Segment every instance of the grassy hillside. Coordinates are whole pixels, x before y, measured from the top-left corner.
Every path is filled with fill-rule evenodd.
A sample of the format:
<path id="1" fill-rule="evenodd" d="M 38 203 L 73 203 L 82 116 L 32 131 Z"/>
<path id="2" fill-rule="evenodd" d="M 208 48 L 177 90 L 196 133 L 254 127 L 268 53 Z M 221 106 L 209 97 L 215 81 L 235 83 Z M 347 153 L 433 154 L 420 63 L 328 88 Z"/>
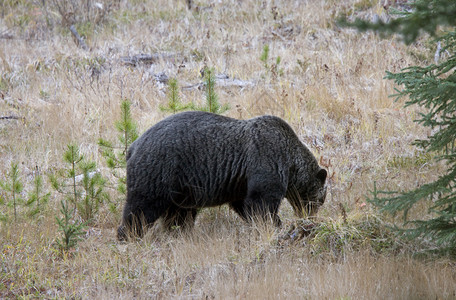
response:
<path id="1" fill-rule="evenodd" d="M 24 188 L 20 196 L 26 200 L 36 174 L 57 174 L 66 167 L 63 157 L 67 144 L 76 143 L 84 155 L 97 163 L 97 167 L 108 179 L 110 202 L 103 203 L 95 221 L 87 229 L 77 248 L 63 254 L 55 244 L 60 235 L 54 216 L 59 216 L 61 194 L 53 191 L 43 213 L 30 217 L 24 204 L 18 206 L 18 219 L 14 220 L 10 193 L 0 189 L 0 298 L 93 298 L 290 299 L 431 299 L 456 298 L 456 274 L 454 260 L 416 258 L 422 247 L 417 241 L 404 241 L 394 236 L 386 225 L 398 220 L 377 214 L 365 201 L 375 181 L 379 189 L 408 190 L 437 178 L 441 169 L 410 143 L 430 134 L 412 121 L 419 111 L 416 107 L 405 108 L 388 95 L 394 94 L 394 84 L 383 79 L 386 70 L 394 72 L 408 66 L 432 62 L 435 45 L 424 39 L 408 47 L 395 39 L 383 40 L 375 35 L 337 27 L 333 21 L 339 13 L 367 17 L 388 17 L 385 5 L 401 6 L 403 1 L 260 1 L 108 0 L 100 2 L 68 0 L 39 1 L 3 0 L 0 11 L 0 180 L 7 181 L 11 163 L 18 163 Z M 120 117 L 120 102 L 125 98 L 131 101 L 132 115 L 141 133 L 169 114 L 159 109 L 167 103 L 168 86 L 156 79 L 165 76 L 178 79 L 183 103 L 204 103 L 204 93 L 200 71 L 205 67 L 213 67 L 216 73 L 229 76 L 215 87 L 221 103 L 231 106 L 225 115 L 244 119 L 263 114 L 274 114 L 286 120 L 329 172 L 327 200 L 315 219 L 311 221 L 296 220 L 286 200 L 279 211 L 285 226 L 278 230 L 267 224 L 246 224 L 225 207 L 202 211 L 193 231 L 187 234 L 163 233 L 158 225 L 139 241 L 119 244 L 115 235 L 124 199 L 113 187 L 116 183 L 97 143 L 100 138 L 116 141 L 118 133 L 114 124 Z M 69 32 L 70 24 L 82 37 L 87 49 Z M 426 207 L 417 207 L 411 216 L 424 216 Z M 149 54 L 150 60 L 138 60 L 140 54 Z M 52 190 L 45 175 L 45 191 Z M 269 49 L 268 57 L 263 54 L 266 44 Z"/>

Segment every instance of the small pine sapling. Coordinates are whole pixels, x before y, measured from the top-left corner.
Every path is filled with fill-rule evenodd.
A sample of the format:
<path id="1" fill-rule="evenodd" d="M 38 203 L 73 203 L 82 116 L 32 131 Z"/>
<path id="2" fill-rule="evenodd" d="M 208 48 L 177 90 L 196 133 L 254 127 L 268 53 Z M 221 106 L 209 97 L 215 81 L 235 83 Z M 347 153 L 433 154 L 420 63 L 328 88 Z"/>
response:
<path id="1" fill-rule="evenodd" d="M 11 168 L 7 175 L 9 181 L 5 182 L 0 181 L 0 187 L 11 194 L 11 199 L 8 203 L 8 205 L 12 205 L 14 210 L 14 220 L 17 221 L 17 207 L 22 201 L 20 194 L 23 189 L 23 185 L 20 179 L 19 169 L 18 168 L 18 163 L 11 163 Z"/>
<path id="2" fill-rule="evenodd" d="M 99 206 L 102 202 L 108 198 L 107 194 L 104 190 L 104 188 L 106 181 L 102 176 L 96 169 L 96 163 L 91 161 L 82 161 L 79 165 L 81 171 L 83 176 L 82 185 L 84 192 L 82 199 L 78 204 L 78 212 L 82 219 L 86 222 L 92 222 L 94 218 L 98 212 Z"/>
<path id="3" fill-rule="evenodd" d="M 169 80 L 168 101 L 167 105 L 165 106 L 160 105 L 160 110 L 167 112 L 171 112 L 174 114 L 178 112 L 190 109 L 192 106 L 192 104 L 183 104 L 181 101 L 179 94 L 179 90 L 178 83 L 176 78 L 173 78 Z"/>
<path id="4" fill-rule="evenodd" d="M 279 55 L 275 60 L 275 62 L 270 65 L 269 62 L 269 55 L 270 51 L 269 46 L 268 44 L 264 45 L 262 53 L 260 57 L 260 61 L 262 61 L 266 70 L 266 73 L 271 75 L 274 80 L 277 80 L 278 77 L 283 75 L 283 69 L 279 69 L 279 66 L 281 61 L 281 57 Z"/>
<path id="5" fill-rule="evenodd" d="M 43 178 L 36 167 L 35 176 L 33 182 L 33 191 L 29 192 L 28 199 L 26 205 L 30 207 L 29 216 L 34 216 L 43 211 L 43 207 L 48 201 L 50 197 L 50 192 L 43 194 Z"/>
<path id="6" fill-rule="evenodd" d="M 204 71 L 205 82 L 206 92 L 206 106 L 197 106 L 193 108 L 196 110 L 205 111 L 218 114 L 221 114 L 227 111 L 230 107 L 226 104 L 221 106 L 218 101 L 218 96 L 215 91 L 215 87 L 216 83 L 215 81 L 214 70 L 207 67 Z"/>
<path id="7" fill-rule="evenodd" d="M 126 165 L 126 159 L 125 161 L 126 154 L 130 145 L 138 138 L 137 126 L 133 119 L 131 115 L 131 104 L 128 100 L 124 100 L 121 104 L 121 120 L 117 121 L 115 124 L 117 130 L 120 134 L 119 136 L 119 140 L 123 147 L 123 158 L 122 162 Z"/>
<path id="8" fill-rule="evenodd" d="M 61 218 L 56 217 L 56 221 L 59 227 L 58 229 L 63 235 L 55 241 L 62 252 L 66 252 L 72 248 L 76 247 L 77 243 L 81 238 L 84 233 L 85 224 L 74 220 L 74 210 L 71 210 L 68 206 L 68 202 L 65 200 L 61 200 L 61 207 L 60 211 L 62 214 Z"/>
<path id="9" fill-rule="evenodd" d="M 126 164 L 126 156 L 129 147 L 138 137 L 137 126 L 131 115 L 131 104 L 128 99 L 124 99 L 121 103 L 121 118 L 115 124 L 116 129 L 119 133 L 118 138 L 120 145 L 116 146 L 110 141 L 99 138 L 98 145 L 101 147 L 103 156 L 114 177 L 118 179 L 117 187 L 117 191 L 124 195 L 126 194 L 126 178 L 125 174 Z M 116 204 L 111 204 L 111 211 L 116 211 Z"/>
<path id="10" fill-rule="evenodd" d="M 265 69 L 269 70 L 268 60 L 269 58 L 269 45 L 265 44 L 267 45 L 264 45 L 262 53 L 260 57 L 260 60 L 263 62 Z"/>
<path id="11" fill-rule="evenodd" d="M 81 218 L 85 221 L 92 221 L 98 210 L 99 204 L 105 199 L 107 199 L 107 195 L 104 191 L 105 181 L 96 168 L 95 162 L 85 160 L 83 155 L 81 154 L 78 146 L 74 144 L 69 144 L 64 155 L 64 160 L 70 165 L 68 169 L 64 170 L 61 175 L 62 179 L 59 180 L 54 174 L 49 177 L 53 188 L 65 196 L 65 201 L 73 204 L 73 212 L 78 211 Z M 83 173 L 78 175 L 76 173 Z"/>
<path id="12" fill-rule="evenodd" d="M 279 69 L 279 66 L 281 61 L 281 57 L 277 55 L 275 63 L 272 65 L 271 72 L 273 76 L 273 78 L 277 79 L 278 77 L 283 75 L 283 69 Z"/>
<path id="13" fill-rule="evenodd" d="M 73 204 L 74 210 L 76 210 L 78 202 L 81 196 L 81 192 L 78 187 L 76 174 L 77 166 L 84 158 L 80 153 L 79 148 L 76 144 L 67 144 L 67 150 L 64 154 L 64 161 L 70 165 L 68 169 L 64 170 L 60 176 L 63 177 L 63 181 L 59 181 L 59 180 L 53 173 L 49 177 L 50 181 L 53 188 L 60 193 L 64 194 L 67 200 L 68 200 Z M 70 181 L 69 185 L 64 181 Z"/>
<path id="14" fill-rule="evenodd" d="M 6 214 L 2 211 L 4 210 L 0 211 L 0 221 L 5 222 L 8 220 L 7 215 L 8 214 Z M 3 194 L 0 194 L 0 204 L 2 207 L 5 203 L 5 198 L 4 200 Z"/>
<path id="15" fill-rule="evenodd" d="M 137 130 L 137 126 L 131 115 L 131 105 L 130 100 L 126 99 L 121 102 L 121 116 L 120 120 L 116 121 L 115 124 L 116 129 L 119 133 L 118 138 L 119 143 L 120 141 L 120 146 L 114 146 L 112 142 L 103 139 L 99 139 L 98 144 L 103 150 L 102 154 L 104 158 L 105 157 L 108 167 L 114 171 L 116 169 L 125 169 L 126 165 L 126 156 L 129 146 L 137 139 L 138 135 Z M 114 151 L 119 148 L 122 151 Z"/>

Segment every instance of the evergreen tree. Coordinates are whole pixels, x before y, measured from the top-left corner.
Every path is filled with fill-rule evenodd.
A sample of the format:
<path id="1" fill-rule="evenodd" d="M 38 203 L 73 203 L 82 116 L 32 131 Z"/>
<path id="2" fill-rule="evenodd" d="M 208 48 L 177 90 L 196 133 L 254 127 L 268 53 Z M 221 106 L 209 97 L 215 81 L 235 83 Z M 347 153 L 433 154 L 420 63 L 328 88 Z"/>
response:
<path id="1" fill-rule="evenodd" d="M 265 45 L 264 45 L 262 53 L 260 57 L 260 59 L 263 63 L 265 68 L 268 69 L 269 69 L 268 58 L 269 60 L 269 45 L 267 44 Z"/>
<path id="2" fill-rule="evenodd" d="M 17 221 L 17 208 L 18 204 L 22 202 L 22 197 L 21 199 L 20 194 L 23 189 L 23 184 L 20 179 L 18 164 L 13 162 L 11 163 L 11 167 L 10 171 L 7 176 L 8 176 L 9 181 L 4 182 L 0 182 L 0 187 L 5 190 L 11 193 L 11 198 L 8 204 L 12 204 L 14 211 L 14 220 Z"/>
<path id="3" fill-rule="evenodd" d="M 29 193 L 29 197 L 27 202 L 27 206 L 32 207 L 29 213 L 30 216 L 34 216 L 39 213 L 43 210 L 43 206 L 48 202 L 50 197 L 50 193 L 47 193 L 43 194 L 43 180 L 42 176 L 43 175 L 39 174 L 39 171 L 37 166 L 33 182 L 33 190 Z"/>
<path id="4" fill-rule="evenodd" d="M 118 137 L 118 145 L 114 145 L 111 141 L 105 140 L 100 138 L 98 143 L 102 150 L 102 154 L 105 158 L 108 166 L 110 168 L 113 175 L 118 180 L 117 189 L 122 195 L 126 195 L 126 178 L 125 174 L 126 164 L 126 155 L 130 146 L 138 137 L 137 126 L 131 115 L 131 103 L 127 98 L 121 101 L 121 115 L 119 120 L 115 122 L 115 127 L 119 134 Z M 111 204 L 111 211 L 116 211 L 116 204 Z"/>
<path id="5" fill-rule="evenodd" d="M 67 144 L 67 150 L 64 154 L 64 161 L 69 164 L 69 168 L 63 171 L 60 177 L 62 177 L 62 182 L 53 174 L 50 175 L 49 178 L 52 187 L 57 191 L 65 195 L 66 200 L 67 200 L 73 204 L 74 210 L 76 210 L 78 202 L 81 196 L 81 192 L 78 187 L 76 174 L 77 170 L 77 166 L 84 158 L 79 151 L 79 147 L 75 144 Z M 64 181 L 70 181 L 68 183 Z"/>
<path id="6" fill-rule="evenodd" d="M 120 134 L 118 137 L 123 149 L 121 160 L 117 160 L 117 163 L 121 165 L 122 167 L 126 166 L 126 162 L 125 158 L 129 147 L 138 137 L 137 126 L 133 119 L 131 115 L 131 103 L 127 98 L 121 102 L 121 119 L 115 123 L 115 127 Z"/>
<path id="7" fill-rule="evenodd" d="M 281 57 L 277 56 L 274 63 L 270 64 L 269 63 L 269 55 L 270 51 L 269 46 L 268 44 L 264 45 L 262 53 L 259 59 L 263 62 L 266 72 L 271 75 L 273 80 L 277 80 L 279 76 L 283 75 L 283 69 L 279 69 L 279 66 L 281 61 Z"/>
<path id="8" fill-rule="evenodd" d="M 79 147 L 75 144 L 68 144 L 67 150 L 64 154 L 64 159 L 70 166 L 60 174 L 59 178 L 53 174 L 49 176 L 53 188 L 64 196 L 65 204 L 70 203 L 74 204 L 72 212 L 78 212 L 80 217 L 86 222 L 92 221 L 98 211 L 99 204 L 104 200 L 108 198 L 106 193 L 104 192 L 105 180 L 96 168 L 96 163 L 90 160 L 86 160 L 80 152 Z"/>
<path id="9" fill-rule="evenodd" d="M 160 106 L 160 110 L 168 112 L 172 112 L 174 114 L 178 112 L 190 109 L 192 106 L 192 104 L 183 104 L 181 101 L 179 94 L 179 90 L 178 83 L 176 78 L 173 78 L 169 80 L 168 101 L 167 105 L 165 106 Z"/>
<path id="10" fill-rule="evenodd" d="M 81 200 L 78 204 L 78 210 L 79 214 L 85 222 L 91 222 L 94 218 L 98 212 L 99 206 L 104 200 L 108 199 L 108 195 L 104 190 L 106 180 L 102 176 L 96 169 L 96 164 L 92 161 L 82 161 L 79 165 L 79 167 L 82 172 L 83 177 L 82 180 L 82 185 L 84 192 L 83 196 Z"/>
<path id="11" fill-rule="evenodd" d="M 387 23 L 379 22 L 374 24 L 360 20 L 350 23 L 342 19 L 341 24 L 357 27 L 362 30 L 374 30 L 385 35 L 399 33 L 407 44 L 416 40 L 422 32 L 426 32 L 443 45 L 442 51 L 449 52 L 449 56 L 436 63 L 424 67 L 418 66 L 412 66 L 404 69 L 399 73 L 387 72 L 386 78 L 393 80 L 404 89 L 397 91 L 397 98 L 408 97 L 404 106 L 419 105 L 424 111 L 415 121 L 424 126 L 431 128 L 434 133 L 426 139 L 415 141 L 415 144 L 434 156 L 437 161 L 445 161 L 447 168 L 446 172 L 433 182 L 421 186 L 414 190 L 406 192 L 394 192 L 378 191 L 374 188 L 372 203 L 384 211 L 394 214 L 403 213 L 404 226 L 399 230 L 407 236 L 413 238 L 421 237 L 431 239 L 439 246 L 441 250 L 456 256 L 456 100 L 456 0 L 418 0 L 410 3 L 411 10 L 398 13 L 399 17 Z M 419 202 L 428 202 L 431 219 L 409 220 L 408 213 Z"/>
<path id="12" fill-rule="evenodd" d="M 205 111 L 214 113 L 221 114 L 225 112 L 229 109 L 229 105 L 220 105 L 218 101 L 218 96 L 215 90 L 216 81 L 215 80 L 214 70 L 210 68 L 205 68 L 204 73 L 206 93 L 206 106 L 198 106 L 193 108 L 196 110 Z"/>
<path id="13" fill-rule="evenodd" d="M 81 237 L 84 233 L 85 224 L 74 220 L 74 211 L 69 208 L 66 200 L 61 200 L 61 207 L 60 212 L 64 215 L 60 218 L 56 217 L 56 221 L 62 234 L 61 238 L 56 240 L 57 245 L 62 252 L 67 251 L 76 246 Z"/>

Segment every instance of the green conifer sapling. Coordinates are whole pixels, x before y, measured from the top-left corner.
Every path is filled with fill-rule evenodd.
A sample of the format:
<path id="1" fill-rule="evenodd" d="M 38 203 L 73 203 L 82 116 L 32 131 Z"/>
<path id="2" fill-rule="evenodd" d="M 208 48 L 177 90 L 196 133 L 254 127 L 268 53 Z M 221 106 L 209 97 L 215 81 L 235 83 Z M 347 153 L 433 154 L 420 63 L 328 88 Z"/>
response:
<path id="1" fill-rule="evenodd" d="M 63 216 L 60 218 L 56 217 L 56 221 L 59 227 L 59 230 L 62 234 L 61 238 L 57 239 L 56 242 L 59 247 L 60 251 L 67 251 L 76 246 L 81 237 L 84 233 L 85 224 L 74 220 L 74 211 L 69 208 L 66 200 L 61 200 L 61 207 L 60 211 Z"/>
<path id="2" fill-rule="evenodd" d="M 102 176 L 96 169 L 96 163 L 92 161 L 81 161 L 79 167 L 81 171 L 83 176 L 82 181 L 82 186 L 84 193 L 82 199 L 78 204 L 78 210 L 79 214 L 85 222 L 92 222 L 99 210 L 99 206 L 102 202 L 108 198 L 108 196 L 104 189 L 106 181 Z"/>
<path id="3" fill-rule="evenodd" d="M 33 190 L 29 193 L 28 197 L 27 206 L 31 206 L 35 203 L 35 207 L 31 208 L 30 212 L 29 213 L 30 216 L 34 216 L 40 212 L 41 210 L 42 212 L 42 206 L 46 204 L 48 202 L 50 195 L 50 193 L 45 193 L 43 196 L 43 180 L 42 176 L 43 175 L 39 174 L 39 171 L 37 166 L 35 173 L 33 183 Z"/>
<path id="4" fill-rule="evenodd" d="M 196 110 L 206 111 L 218 114 L 221 114 L 225 112 L 229 109 L 229 105 L 220 105 L 218 101 L 218 96 L 215 90 L 216 81 L 215 80 L 214 70 L 210 68 L 206 68 L 204 71 L 205 82 L 206 92 L 206 106 L 195 107 Z"/>
<path id="5" fill-rule="evenodd" d="M 21 193 L 23 189 L 23 185 L 20 179 L 19 171 L 17 163 L 12 162 L 11 164 L 11 168 L 7 175 L 9 181 L 5 182 L 0 182 L 0 185 L 2 189 L 11 193 L 11 201 L 14 211 L 14 220 L 17 221 L 17 206 L 22 200 L 20 197 L 20 193 Z"/>
<path id="6" fill-rule="evenodd" d="M 64 170 L 62 177 L 63 181 L 59 181 L 59 180 L 53 173 L 49 177 L 52 187 L 57 191 L 65 195 L 68 200 L 73 204 L 75 210 L 76 210 L 78 202 L 81 196 L 81 192 L 78 187 L 76 176 L 77 168 L 77 164 L 81 162 L 85 158 L 80 153 L 79 148 L 76 144 L 72 143 L 67 145 L 67 149 L 64 154 L 64 161 L 70 165 L 68 169 Z M 70 184 L 66 183 L 66 179 L 70 181 Z"/>
<path id="7" fill-rule="evenodd" d="M 192 104 L 183 104 L 181 101 L 179 94 L 179 90 L 178 83 L 176 78 L 172 78 L 169 80 L 168 101 L 166 106 L 161 106 L 160 104 L 160 110 L 167 112 L 171 112 L 174 114 L 178 112 L 190 109 L 192 106 Z"/>
<path id="8" fill-rule="evenodd" d="M 117 191 L 124 195 L 126 194 L 126 178 L 125 174 L 126 166 L 126 155 L 129 147 L 138 137 L 137 126 L 131 115 L 131 103 L 128 99 L 124 99 L 121 103 L 121 115 L 119 120 L 115 122 L 115 127 L 119 134 L 118 139 L 119 144 L 115 145 L 110 141 L 100 138 L 97 144 L 101 147 L 103 156 L 114 177 L 118 179 L 117 186 Z M 113 212 L 116 211 L 116 203 L 109 206 Z"/>

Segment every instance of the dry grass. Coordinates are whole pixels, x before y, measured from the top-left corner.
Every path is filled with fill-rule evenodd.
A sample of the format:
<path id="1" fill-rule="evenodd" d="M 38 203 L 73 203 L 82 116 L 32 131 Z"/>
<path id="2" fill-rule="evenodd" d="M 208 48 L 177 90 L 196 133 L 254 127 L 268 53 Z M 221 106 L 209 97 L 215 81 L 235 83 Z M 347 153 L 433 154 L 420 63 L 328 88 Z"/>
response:
<path id="1" fill-rule="evenodd" d="M 361 34 L 334 26 L 334 15 L 362 7 L 354 1 L 194 1 L 196 8 L 188 11 L 185 1 L 103 1 L 106 12 L 101 16 L 93 6 L 88 15 L 76 11 L 78 30 L 86 36 L 90 51 L 78 49 L 52 2 L 6 1 L 0 11 L 0 34 L 14 39 L 0 39 L 0 115 L 20 117 L 12 120 L 0 120 L 0 178 L 4 178 L 12 161 L 19 163 L 26 190 L 30 190 L 34 170 L 37 165 L 43 174 L 63 168 L 62 156 L 66 145 L 73 141 L 108 174 L 97 143 L 98 138 L 116 140 L 114 124 L 120 113 L 119 106 L 122 96 L 133 102 L 133 114 L 141 133 L 167 115 L 158 109 L 166 100 L 166 87 L 156 82 L 152 75 L 164 71 L 183 86 L 199 82 L 199 70 L 207 65 L 222 73 L 255 83 L 253 87 L 217 89 L 221 102 L 230 104 L 229 116 L 245 118 L 264 113 L 276 114 L 287 120 L 331 173 L 327 201 L 319 214 L 319 222 L 333 226 L 336 235 L 350 227 L 342 225 L 341 204 L 351 219 L 372 215 L 371 208 L 362 205 L 375 180 L 379 188 L 411 189 L 438 176 L 440 169 L 429 165 L 410 143 L 417 138 L 425 137 L 427 132 L 412 122 L 417 108 L 404 108 L 387 95 L 393 93 L 394 83 L 383 80 L 385 70 L 396 71 L 427 58 L 415 53 L 426 53 L 425 41 L 408 48 L 393 39 L 383 40 L 371 34 Z M 46 214 L 32 221 L 22 213 L 18 223 L 0 223 L 0 298 L 163 298 L 352 299 L 450 299 L 456 297 L 456 276 L 454 262 L 442 260 L 426 261 L 411 258 L 417 245 L 388 246 L 383 252 L 361 239 L 345 242 L 335 255 L 333 246 L 317 253 L 310 239 L 279 245 L 278 240 L 294 220 L 289 206 L 284 204 L 280 212 L 286 226 L 280 231 L 264 225 L 249 226 L 225 209 L 205 211 L 199 218 L 194 230 L 186 236 L 175 236 L 153 229 L 142 241 L 122 244 L 115 241 L 115 229 L 120 217 L 103 208 L 96 223 L 75 251 L 62 258 L 55 249 L 54 242 L 58 234 L 55 218 L 60 195 L 54 194 Z M 124 66 L 119 57 L 141 53 L 172 53 L 173 59 L 163 59 L 152 65 Z M 265 69 L 259 58 L 265 44 L 269 45 L 271 63 L 280 55 L 283 74 L 276 77 Z M 202 101 L 203 91 L 182 91 L 183 102 Z M 367 10 L 355 12 L 368 16 L 381 11 L 380 1 L 370 1 Z M 102 17 L 100 25 L 88 23 Z M 0 212 L 11 210 L 3 205 Z M 425 207 L 415 214 L 426 213 Z"/>
<path id="2" fill-rule="evenodd" d="M 155 235 L 151 233 L 142 241 L 125 244 L 115 242 L 112 229 L 93 229 L 75 252 L 68 257 L 59 257 L 54 251 L 51 244 L 56 231 L 52 223 L 43 223 L 40 231 L 36 225 L 25 224 L 16 230 L 2 231 L 3 235 L 8 242 L 3 241 L 2 260 L 2 297 L 33 295 L 48 298 L 58 297 L 73 298 L 137 298 L 256 299 L 301 299 L 305 298 L 328 299 L 351 298 L 376 299 L 427 299 L 431 298 L 450 299 L 454 297 L 456 276 L 453 261 L 421 261 L 403 255 L 397 256 L 374 253 L 367 250 L 349 251 L 337 259 L 327 256 L 314 255 L 301 243 L 281 247 L 276 245 L 277 233 L 270 227 L 263 225 L 249 227 L 236 218 L 229 218 L 222 214 L 212 221 L 206 220 L 200 222 L 193 232 L 184 236 Z"/>

